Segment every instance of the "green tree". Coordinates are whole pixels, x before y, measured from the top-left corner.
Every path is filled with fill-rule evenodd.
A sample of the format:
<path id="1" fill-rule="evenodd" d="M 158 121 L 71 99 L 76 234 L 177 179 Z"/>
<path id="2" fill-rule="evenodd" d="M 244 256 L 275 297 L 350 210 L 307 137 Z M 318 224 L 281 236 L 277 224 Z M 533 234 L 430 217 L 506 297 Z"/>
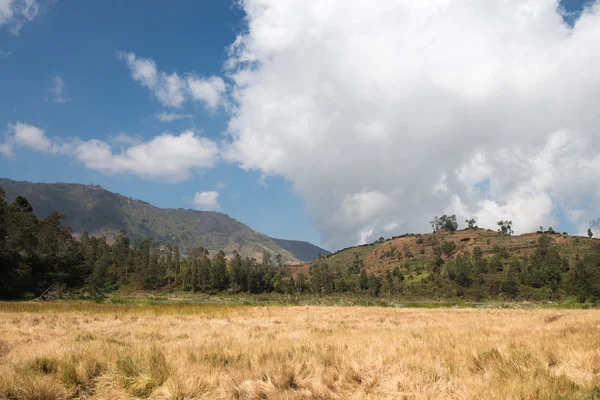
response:
<path id="1" fill-rule="evenodd" d="M 360 289 L 366 290 L 368 287 L 369 279 L 365 270 L 362 270 L 360 273 L 360 282 L 359 280 Z"/>
<path id="2" fill-rule="evenodd" d="M 244 272 L 242 265 L 242 259 L 240 254 L 236 251 L 234 251 L 234 255 L 231 261 L 231 287 L 235 292 L 240 291 L 245 291 L 247 284 L 247 279 Z"/>
<path id="3" fill-rule="evenodd" d="M 228 287 L 229 283 L 229 278 L 227 272 L 227 267 L 226 263 L 225 254 L 222 250 L 216 254 L 211 263 L 210 277 L 211 283 L 211 287 L 219 291 L 223 291 Z"/>
<path id="4" fill-rule="evenodd" d="M 372 297 L 378 297 L 382 285 L 380 280 L 374 273 L 370 273 L 368 279 L 368 286 L 369 292 Z"/>
<path id="5" fill-rule="evenodd" d="M 467 287 L 471 285 L 473 281 L 473 267 L 468 257 L 462 256 L 458 256 L 453 260 L 448 263 L 448 275 L 451 280 L 455 282 L 460 286 Z"/>
<path id="6" fill-rule="evenodd" d="M 308 289 L 308 285 L 306 284 L 306 280 L 304 275 L 303 273 L 299 273 L 297 277 L 296 283 L 297 291 L 301 293 L 305 293 Z"/>
<path id="7" fill-rule="evenodd" d="M 502 220 L 497 222 L 497 224 L 499 227 L 498 232 L 503 235 L 512 235 L 514 232 L 512 228 L 512 221 L 506 220 Z"/>
<path id="8" fill-rule="evenodd" d="M 434 231 L 441 229 L 450 232 L 455 232 L 458 228 L 457 218 L 455 214 L 451 215 L 452 216 L 443 215 L 440 217 L 435 216 L 433 220 L 430 223 Z"/>

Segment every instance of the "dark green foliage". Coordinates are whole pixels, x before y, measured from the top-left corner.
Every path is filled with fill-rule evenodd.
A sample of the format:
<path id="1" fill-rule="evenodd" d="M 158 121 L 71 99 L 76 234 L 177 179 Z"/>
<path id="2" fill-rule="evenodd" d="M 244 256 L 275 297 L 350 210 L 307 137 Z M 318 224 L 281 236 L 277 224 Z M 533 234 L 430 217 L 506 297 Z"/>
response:
<path id="1" fill-rule="evenodd" d="M 476 220 L 473 218 L 465 220 L 466 225 L 467 223 L 467 228 L 469 229 L 473 229 L 475 228 Z"/>
<path id="2" fill-rule="evenodd" d="M 501 289 L 503 293 L 511 298 L 515 299 L 518 293 L 518 284 L 516 279 L 513 273 L 511 273 L 513 272 L 509 273 L 507 278 L 502 282 Z"/>
<path id="3" fill-rule="evenodd" d="M 369 280 L 367 274 L 365 270 L 362 270 L 360 274 L 360 289 L 366 290 L 367 288 L 368 290 Z"/>
<path id="4" fill-rule="evenodd" d="M 433 220 L 430 223 L 434 231 L 441 229 L 449 232 L 453 232 L 457 230 L 458 226 L 457 220 L 455 214 L 451 215 L 452 216 L 443 215 L 440 217 L 435 216 Z"/>
<path id="5" fill-rule="evenodd" d="M 449 278 L 460 286 L 467 287 L 471 285 L 473 281 L 473 271 L 474 269 L 470 259 L 463 256 L 459 256 L 447 264 Z"/>
<path id="6" fill-rule="evenodd" d="M 538 241 L 538 246 L 534 255 L 528 261 L 528 268 L 521 273 L 521 281 L 527 285 L 536 288 L 548 287 L 553 291 L 557 290 L 561 282 L 563 269 L 568 269 L 568 262 L 560 256 L 558 247 L 552 245 L 552 239 L 546 235 L 542 235 Z"/>
<path id="7" fill-rule="evenodd" d="M 311 264 L 309 269 L 310 283 L 311 289 L 314 294 L 328 294 L 333 292 L 335 288 L 334 279 L 334 274 L 330 271 L 329 266 L 325 258 L 321 257 Z"/>
<path id="8" fill-rule="evenodd" d="M 504 221 L 503 220 L 496 222 L 499 227 L 498 232 L 503 235 L 511 235 L 514 233 L 512 229 L 512 221 L 507 221 L 509 220 Z"/>
<path id="9" fill-rule="evenodd" d="M 368 286 L 369 292 L 372 297 L 376 297 L 380 295 L 379 294 L 382 284 L 380 278 L 375 275 L 374 273 L 371 273 L 368 278 Z"/>
<path id="10" fill-rule="evenodd" d="M 595 245 L 593 251 L 577 261 L 570 273 L 568 284 L 569 292 L 575 293 L 580 301 L 592 300 L 596 301 L 600 301 L 600 245 Z"/>

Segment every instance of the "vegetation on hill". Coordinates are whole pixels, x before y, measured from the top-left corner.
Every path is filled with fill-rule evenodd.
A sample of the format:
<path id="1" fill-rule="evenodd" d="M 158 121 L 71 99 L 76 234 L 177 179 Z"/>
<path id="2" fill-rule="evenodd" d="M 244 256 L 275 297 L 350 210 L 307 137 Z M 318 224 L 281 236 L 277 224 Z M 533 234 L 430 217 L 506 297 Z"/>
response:
<path id="1" fill-rule="evenodd" d="M 107 191 L 99 186 L 64 183 L 42 183 L 20 182 L 7 179 L 0 179 L 0 185 L 5 191 L 7 202 L 13 202 L 19 195 L 27 198 L 32 205 L 38 218 L 45 218 L 55 211 L 66 218 L 66 222 L 77 236 L 86 230 L 90 236 L 100 237 L 105 236 L 110 243 L 114 242 L 120 230 L 124 229 L 132 242 L 139 242 L 151 238 L 160 243 L 179 247 L 182 252 L 198 246 L 208 249 L 212 257 L 219 251 L 224 251 L 229 258 L 237 251 L 244 257 L 260 258 L 264 251 L 282 255 L 284 261 L 310 261 L 320 253 L 327 254 L 324 250 L 305 242 L 285 241 L 272 239 L 231 218 L 227 214 L 184 209 L 163 209 L 139 200 L 135 200 Z"/>
<path id="2" fill-rule="evenodd" d="M 296 277 L 296 282 L 309 280 L 307 289 L 314 293 L 326 293 L 349 291 L 365 291 L 374 296 L 391 295 L 420 299 L 462 298 L 472 300 L 501 299 L 535 300 L 561 300 L 571 297 L 579 301 L 600 301 L 600 241 L 591 238 L 569 236 L 551 230 L 517 236 L 512 236 L 512 221 L 502 221 L 497 232 L 475 228 L 458 231 L 454 229 L 442 230 L 439 223 L 434 226 L 437 230 L 431 234 L 407 234 L 387 240 L 380 239 L 374 243 L 344 249 L 308 264 L 294 267 L 291 274 Z M 455 227 L 454 222 L 450 219 L 449 227 Z"/>
<path id="3" fill-rule="evenodd" d="M 0 298 L 27 298 L 43 294 L 49 287 L 56 291 L 68 290 L 95 295 L 126 285 L 135 284 L 142 288 L 151 290 L 160 288 L 210 292 L 216 292 L 225 290 L 255 293 L 282 291 L 285 269 L 281 268 L 283 257 L 279 254 L 274 257 L 265 250 L 261 262 L 249 257 L 243 258 L 237 251 L 231 260 L 226 260 L 224 251 L 218 251 L 211 260 L 208 250 L 201 246 L 193 247 L 184 258 L 176 246 L 164 245 L 148 238 L 134 245 L 123 229 L 117 236 L 113 244 L 109 244 L 105 237 L 95 238 L 84 232 L 78 241 L 71 233 L 71 229 L 61 225 L 62 216 L 55 212 L 43 219 L 37 218 L 29 201 L 20 195 L 9 206 L 0 188 Z"/>
<path id="4" fill-rule="evenodd" d="M 475 228 L 457 231 L 453 219 L 449 219 L 449 231 L 439 229 L 428 235 L 404 235 L 318 257 L 312 263 L 299 266 L 285 264 L 281 254 L 274 256 L 264 250 L 261 262 L 251 257 L 242 257 L 236 250 L 229 260 L 221 249 L 212 254 L 202 245 L 187 250 L 185 257 L 177 247 L 150 239 L 132 242 L 123 229 L 118 233 L 113 243 L 108 243 L 105 237 L 93 237 L 84 232 L 78 240 L 71 234 L 71 229 L 61 225 L 62 216 L 55 212 L 43 219 L 37 218 L 29 201 L 20 195 L 9 205 L 0 190 L 0 298 L 24 298 L 38 296 L 51 286 L 54 290 L 96 295 L 126 286 L 149 290 L 184 291 L 211 293 L 227 292 L 304 294 L 320 296 L 346 292 L 366 296 L 397 296 L 409 299 L 456 299 L 481 300 L 492 299 L 561 300 L 571 297 L 581 301 L 600 301 L 600 241 L 590 238 L 574 237 L 549 231 L 517 236 L 510 236 L 510 221 L 504 221 L 497 232 Z"/>

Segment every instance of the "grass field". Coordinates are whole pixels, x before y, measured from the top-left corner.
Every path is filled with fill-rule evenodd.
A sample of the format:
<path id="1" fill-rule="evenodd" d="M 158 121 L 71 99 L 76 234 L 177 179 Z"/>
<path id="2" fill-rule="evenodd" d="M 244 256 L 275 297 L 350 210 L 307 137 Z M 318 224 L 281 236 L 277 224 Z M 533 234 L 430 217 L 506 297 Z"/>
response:
<path id="1" fill-rule="evenodd" d="M 0 303 L 0 398 L 40 400 L 81 398 L 100 399 L 150 398 L 155 399 L 565 399 L 600 399 L 600 311 L 594 310 L 411 309 L 360 307 L 301 307 L 225 305 L 136 305 L 68 303 Z"/>

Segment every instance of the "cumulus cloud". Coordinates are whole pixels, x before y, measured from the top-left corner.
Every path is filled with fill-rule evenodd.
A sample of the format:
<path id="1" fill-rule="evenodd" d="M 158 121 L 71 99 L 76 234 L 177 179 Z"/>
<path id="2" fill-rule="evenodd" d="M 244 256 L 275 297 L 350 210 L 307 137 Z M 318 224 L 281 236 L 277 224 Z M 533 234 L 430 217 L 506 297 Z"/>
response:
<path id="1" fill-rule="evenodd" d="M 6 136 L 5 143 L 0 144 L 0 154 L 9 157 L 14 156 L 14 147 L 26 148 L 43 153 L 57 153 L 66 149 L 65 145 L 61 145 L 48 138 L 44 130 L 29 124 L 20 122 L 8 125 L 8 129 L 5 135 Z"/>
<path id="2" fill-rule="evenodd" d="M 214 76 L 205 79 L 194 77 L 188 77 L 187 82 L 190 94 L 193 99 L 204 103 L 207 108 L 215 110 L 219 106 L 221 102 L 226 89 L 225 83 L 222 78 Z"/>
<path id="3" fill-rule="evenodd" d="M 177 120 L 186 119 L 190 119 L 192 118 L 191 114 L 181 114 L 169 112 L 166 112 L 162 111 L 164 112 L 159 112 L 155 114 L 155 117 L 161 122 L 172 122 Z"/>
<path id="4" fill-rule="evenodd" d="M 194 170 L 212 168 L 218 161 L 218 148 L 216 143 L 207 138 L 198 136 L 192 131 L 186 131 L 177 136 L 166 132 L 146 142 L 133 144 L 117 152 L 106 142 L 95 139 L 74 143 L 73 152 L 74 156 L 88 168 L 100 171 L 107 174 L 130 173 L 149 179 L 172 183 L 180 182 L 188 179 Z"/>
<path id="5" fill-rule="evenodd" d="M 578 230 L 598 212 L 600 133 L 600 115 L 596 110 L 600 95 L 600 3 L 591 3 L 571 27 L 563 21 L 558 0 L 425 1 L 383 0 L 377 2 L 363 1 L 244 0 L 240 2 L 247 16 L 247 30 L 236 38 L 226 63 L 234 106 L 227 130 L 231 140 L 224 157 L 246 169 L 285 177 L 304 198 L 308 212 L 314 217 L 326 244 L 333 248 L 403 232 L 425 231 L 433 214 L 457 213 L 462 220 L 475 215 L 480 226 L 493 227 L 498 219 L 512 219 L 517 233 L 554 223 L 560 210 Z"/>
<path id="6" fill-rule="evenodd" d="M 48 90 L 48 96 L 46 97 L 46 101 L 51 101 L 55 103 L 65 103 L 71 101 L 66 92 L 66 87 L 63 79 L 59 76 L 54 76 L 52 79 L 53 83 L 53 87 Z"/>
<path id="7" fill-rule="evenodd" d="M 222 78 L 214 76 L 205 79 L 192 76 L 185 78 L 176 73 L 169 74 L 159 71 L 154 60 L 147 58 L 141 58 L 130 52 L 119 52 L 118 56 L 127 63 L 132 75 L 132 78 L 151 91 L 157 99 L 163 106 L 177 108 L 182 106 L 188 97 L 196 101 L 203 102 L 208 109 L 214 109 L 220 105 L 225 91 L 225 84 Z"/>
<path id="8" fill-rule="evenodd" d="M 201 191 L 195 193 L 193 198 L 191 202 L 196 209 L 204 211 L 216 211 L 220 209 L 218 202 L 219 193 L 216 191 Z"/>
<path id="9" fill-rule="evenodd" d="M 34 20 L 40 11 L 40 3 L 36 0 L 0 0 L 0 28 L 3 26 L 7 26 L 11 34 L 18 35 L 23 25 Z"/>
<path id="10" fill-rule="evenodd" d="M 145 178 L 170 183 L 180 182 L 188 179 L 194 170 L 201 170 L 213 167 L 219 161 L 218 146 L 214 141 L 197 135 L 192 131 L 185 131 L 178 135 L 167 132 L 146 141 L 140 138 L 121 134 L 112 140 L 117 145 L 116 149 L 106 141 L 94 139 L 84 141 L 79 139 L 49 139 L 43 129 L 24 123 L 18 122 L 13 125 L 9 125 L 5 142 L 0 145 L 0 154 L 6 157 L 14 157 L 14 147 L 21 147 L 44 153 L 58 153 L 71 156 L 83 163 L 85 167 L 107 174 L 133 174 Z"/>

